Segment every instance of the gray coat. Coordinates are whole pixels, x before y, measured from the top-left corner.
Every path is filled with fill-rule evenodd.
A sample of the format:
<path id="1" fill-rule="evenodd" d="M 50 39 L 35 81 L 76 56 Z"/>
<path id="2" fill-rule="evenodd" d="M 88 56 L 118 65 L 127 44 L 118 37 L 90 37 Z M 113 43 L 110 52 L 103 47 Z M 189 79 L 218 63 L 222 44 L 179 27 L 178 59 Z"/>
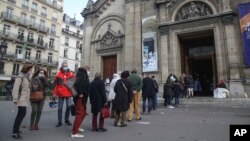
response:
<path id="1" fill-rule="evenodd" d="M 25 106 L 25 107 L 29 105 L 30 103 L 31 84 L 29 78 L 23 74 L 20 74 L 15 80 L 15 82 L 13 88 L 12 94 L 13 98 L 13 102 L 17 102 L 17 106 Z M 21 88 L 20 95 L 19 93 L 19 89 Z"/>

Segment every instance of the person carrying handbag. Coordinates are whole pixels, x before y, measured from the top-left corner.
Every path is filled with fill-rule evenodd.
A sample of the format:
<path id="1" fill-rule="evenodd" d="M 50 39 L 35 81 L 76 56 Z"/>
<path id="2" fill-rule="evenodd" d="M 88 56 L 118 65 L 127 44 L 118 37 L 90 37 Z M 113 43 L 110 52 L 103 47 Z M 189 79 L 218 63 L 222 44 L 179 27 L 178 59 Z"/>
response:
<path id="1" fill-rule="evenodd" d="M 47 73 L 45 69 L 38 69 L 40 70 L 36 71 L 32 77 L 32 82 L 33 92 L 38 92 L 42 94 L 41 98 L 40 100 L 32 101 L 32 98 L 31 101 L 31 105 L 32 109 L 30 123 L 30 128 L 28 128 L 32 131 L 33 130 L 39 130 L 38 123 L 39 123 L 42 112 L 42 111 L 44 104 L 46 94 L 45 93 L 45 89 L 48 85 L 47 77 Z M 32 97 L 32 94 L 31 95 Z"/>
<path id="2" fill-rule="evenodd" d="M 29 78 L 30 75 L 32 71 L 32 65 L 24 65 L 22 68 L 21 72 L 17 78 L 15 80 L 12 93 L 13 99 L 14 104 L 18 107 L 18 110 L 13 127 L 13 133 L 12 137 L 15 139 L 23 140 L 22 139 L 24 138 L 19 134 L 21 134 L 20 130 L 20 126 L 26 114 L 26 108 L 29 104 L 30 101 L 31 85 Z"/>

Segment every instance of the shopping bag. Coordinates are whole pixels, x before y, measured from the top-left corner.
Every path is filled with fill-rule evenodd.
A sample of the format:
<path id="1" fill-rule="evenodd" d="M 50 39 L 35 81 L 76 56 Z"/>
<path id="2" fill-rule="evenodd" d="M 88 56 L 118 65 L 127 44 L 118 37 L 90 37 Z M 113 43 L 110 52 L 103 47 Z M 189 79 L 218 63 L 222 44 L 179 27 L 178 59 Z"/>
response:
<path id="1" fill-rule="evenodd" d="M 102 117 L 105 118 L 109 118 L 110 116 L 110 111 L 109 107 L 105 105 L 105 107 L 104 105 L 101 109 L 101 113 L 100 111 Z"/>

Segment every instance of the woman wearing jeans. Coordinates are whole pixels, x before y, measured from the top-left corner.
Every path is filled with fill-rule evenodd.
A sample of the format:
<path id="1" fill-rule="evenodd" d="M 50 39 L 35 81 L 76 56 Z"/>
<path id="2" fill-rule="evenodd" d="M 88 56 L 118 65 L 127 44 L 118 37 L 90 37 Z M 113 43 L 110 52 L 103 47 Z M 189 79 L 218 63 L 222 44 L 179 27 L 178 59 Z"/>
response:
<path id="1" fill-rule="evenodd" d="M 77 96 L 75 98 L 74 96 L 75 110 L 75 118 L 72 131 L 71 137 L 74 138 L 81 138 L 85 136 L 77 133 L 79 132 L 83 132 L 84 130 L 80 128 L 80 126 L 85 117 L 86 113 L 86 103 L 85 98 L 88 94 L 89 88 L 89 81 L 88 77 L 87 72 L 85 69 L 81 68 L 79 68 L 76 75 L 76 80 L 75 85 L 74 85 L 77 92 Z"/>
<path id="2" fill-rule="evenodd" d="M 22 122 L 26 114 L 26 107 L 29 105 L 31 88 L 31 83 L 29 77 L 32 71 L 32 65 L 24 65 L 19 76 L 15 79 L 15 81 L 12 93 L 13 98 L 13 102 L 15 103 L 18 108 L 18 112 L 16 117 L 15 120 L 13 128 L 13 133 L 12 137 L 15 139 L 23 139 L 21 135 L 20 137 L 20 133 L 21 133 L 19 129 L 20 129 L 21 122 Z"/>
<path id="3" fill-rule="evenodd" d="M 31 113 L 30 130 L 39 130 L 38 124 L 42 113 L 43 105 L 44 107 L 45 95 L 45 89 L 48 85 L 47 78 L 47 73 L 45 69 L 40 69 L 36 72 L 35 72 L 32 78 L 33 91 L 37 91 L 42 92 L 44 96 L 43 96 L 44 98 L 40 101 L 33 102 L 31 101 L 32 112 Z"/>

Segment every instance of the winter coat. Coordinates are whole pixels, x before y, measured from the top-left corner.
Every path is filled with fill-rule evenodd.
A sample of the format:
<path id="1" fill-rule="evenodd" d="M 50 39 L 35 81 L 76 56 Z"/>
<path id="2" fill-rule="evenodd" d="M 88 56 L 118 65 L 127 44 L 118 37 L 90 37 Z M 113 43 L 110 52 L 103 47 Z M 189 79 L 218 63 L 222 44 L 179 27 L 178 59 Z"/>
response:
<path id="1" fill-rule="evenodd" d="M 132 101 L 132 95 L 133 93 L 132 86 L 131 82 L 127 79 L 119 79 L 116 83 L 114 89 L 114 90 L 116 94 L 113 102 L 114 108 L 117 111 L 125 112 L 126 111 L 129 109 L 129 105 Z"/>
<path id="2" fill-rule="evenodd" d="M 189 88 L 193 88 L 194 87 L 194 83 L 193 78 L 188 78 L 187 81 L 187 87 Z"/>
<path id="3" fill-rule="evenodd" d="M 76 80 L 74 86 L 77 92 L 77 96 L 75 97 L 74 98 L 74 102 L 76 101 L 77 97 L 79 97 L 80 94 L 83 94 L 84 98 L 82 102 L 85 104 L 87 100 L 89 93 L 89 88 L 90 84 L 89 79 L 87 73 L 85 69 L 79 68 L 77 73 L 76 76 Z"/>
<path id="4" fill-rule="evenodd" d="M 107 101 L 106 95 L 105 92 L 105 88 L 104 81 L 99 78 L 95 78 L 90 84 L 90 88 L 89 93 L 91 107 L 91 111 L 93 114 L 97 114 L 101 109 Z"/>
<path id="5" fill-rule="evenodd" d="M 137 75 L 133 73 L 131 75 L 130 73 L 129 80 L 132 84 L 132 89 L 138 92 L 142 89 L 142 83 L 141 78 Z"/>
<path id="6" fill-rule="evenodd" d="M 116 84 L 117 80 L 121 79 L 120 78 L 119 74 L 115 74 L 114 73 L 113 78 L 110 84 L 110 90 L 108 99 L 110 100 L 114 100 L 116 94 L 114 90 L 114 88 Z"/>
<path id="7" fill-rule="evenodd" d="M 74 77 L 74 74 L 72 72 L 68 71 L 69 72 L 65 72 L 61 70 L 58 72 L 57 73 L 55 77 L 55 86 L 53 91 L 53 95 L 55 96 L 62 97 L 71 97 L 72 95 L 68 88 L 65 85 L 68 79 L 69 79 Z"/>
<path id="8" fill-rule="evenodd" d="M 166 83 L 164 85 L 164 92 L 163 97 L 166 98 L 168 96 L 173 96 L 173 92 L 172 87 L 173 86 L 171 81 L 169 78 Z"/>
<path id="9" fill-rule="evenodd" d="M 44 98 L 45 100 L 46 94 L 45 89 L 48 85 L 48 80 L 47 82 L 46 78 L 41 78 L 37 76 L 38 77 L 33 78 L 32 81 L 32 91 L 34 92 L 38 91 L 39 92 L 43 92 Z"/>
<path id="10" fill-rule="evenodd" d="M 173 90 L 174 96 L 180 96 L 180 83 L 175 82 L 174 84 L 173 82 Z"/>
<path id="11" fill-rule="evenodd" d="M 31 82 L 29 78 L 29 77 L 24 74 L 21 73 L 15 80 L 13 89 L 12 94 L 13 98 L 13 102 L 17 102 L 17 106 L 25 106 L 25 107 L 29 105 L 30 103 L 31 84 Z M 19 92 L 20 90 L 20 94 Z"/>
<path id="12" fill-rule="evenodd" d="M 144 79 L 143 77 L 143 82 L 142 93 L 142 97 L 145 98 L 152 97 L 155 93 L 154 83 L 153 79 L 149 78 L 150 77 L 145 77 Z"/>

